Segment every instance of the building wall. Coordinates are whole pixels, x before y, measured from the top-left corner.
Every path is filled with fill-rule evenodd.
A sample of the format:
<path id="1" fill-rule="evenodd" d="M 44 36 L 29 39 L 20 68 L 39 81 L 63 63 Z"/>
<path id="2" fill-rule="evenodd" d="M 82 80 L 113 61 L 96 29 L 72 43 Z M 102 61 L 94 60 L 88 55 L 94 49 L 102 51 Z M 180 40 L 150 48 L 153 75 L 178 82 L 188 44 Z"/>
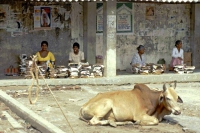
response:
<path id="1" fill-rule="evenodd" d="M 116 48 L 117 46 L 117 69 L 123 70 L 129 67 L 130 62 L 132 57 L 135 52 L 137 52 L 136 47 L 141 44 L 146 47 L 146 52 L 145 52 L 148 63 L 156 63 L 159 58 L 164 58 L 169 65 L 171 58 L 171 51 L 174 46 L 175 41 L 179 39 L 183 41 L 183 49 L 186 51 L 190 50 L 190 16 L 191 4 L 157 4 L 137 3 L 133 3 L 133 20 L 134 24 L 133 29 L 133 33 L 125 34 L 118 34 Z M 0 32 L 0 61 L 0 70 L 3 74 L 3 70 L 11 65 L 17 67 L 19 63 L 18 60 L 18 56 L 21 54 L 26 54 L 29 56 L 34 54 L 41 49 L 40 45 L 41 41 L 45 40 L 49 42 L 49 50 L 53 52 L 56 58 L 56 65 L 67 65 L 69 52 L 72 50 L 72 45 L 75 41 L 79 42 L 81 46 L 81 50 L 83 50 L 83 4 L 80 2 L 73 2 L 71 8 L 70 23 L 69 27 L 59 28 L 53 28 L 50 30 L 33 30 L 33 5 L 50 5 L 50 3 L 44 2 L 35 2 L 31 4 L 28 13 L 19 15 L 19 18 L 25 31 L 25 28 L 27 32 L 21 35 L 16 35 L 16 37 L 12 37 L 11 32 L 6 31 L 6 29 L 1 29 Z M 102 55 L 103 51 L 103 34 L 96 34 L 96 55 Z M 145 16 L 146 6 L 153 6 L 155 9 L 155 20 L 146 20 Z M 22 12 L 22 3 L 5 1 L 10 5 L 13 11 Z M 57 6 L 62 7 L 66 7 L 61 1 Z M 196 38 L 200 38 L 196 32 L 197 35 Z M 198 27 L 198 24 L 195 25 Z"/>
<path id="2" fill-rule="evenodd" d="M 133 33 L 125 34 L 117 34 L 117 69 L 125 70 L 125 69 L 130 67 L 130 64 L 133 54 L 137 52 L 136 47 L 141 44 L 146 47 L 145 55 L 146 54 L 147 63 L 156 63 L 160 58 L 164 58 L 167 64 L 169 64 L 171 59 L 171 52 L 176 40 L 182 40 L 183 46 L 184 51 L 190 51 L 190 11 L 191 7 L 190 4 L 157 4 L 137 3 L 133 3 L 133 18 L 134 24 L 133 29 Z M 96 38 L 97 44 L 96 51 L 97 49 L 97 55 L 101 55 L 103 48 L 102 49 L 103 38 L 103 34 L 97 34 Z M 146 10 L 146 6 L 152 6 L 155 10 L 155 18 L 152 20 L 148 20 L 145 18 Z"/>
<path id="3" fill-rule="evenodd" d="M 6 29 L 0 29 L 0 53 L 1 51 L 0 58 L 1 62 L 0 63 L 0 70 L 2 75 L 4 70 L 10 66 L 18 67 L 19 63 L 19 54 L 26 54 L 30 56 L 34 54 L 41 49 L 41 41 L 46 40 L 49 44 L 48 50 L 52 52 L 55 56 L 57 65 L 68 65 L 68 56 L 70 51 L 72 51 L 72 44 L 76 41 L 80 43 L 82 50 L 83 38 L 83 23 L 82 25 L 83 19 L 83 13 L 82 4 L 78 3 L 79 2 L 73 3 L 69 3 L 63 4 L 65 3 L 43 2 L 32 2 L 28 4 L 28 11 L 22 14 L 23 10 L 22 6 L 24 2 L 17 2 L 3 1 L 5 2 L 0 4 L 10 4 L 10 12 L 11 14 L 15 12 L 19 13 L 17 16 L 17 20 L 19 20 L 22 26 L 22 32 L 18 35 L 14 35 Z M 62 10 L 68 9 L 68 11 L 70 7 L 70 19 L 62 20 L 62 24 L 67 23 L 65 26 L 61 25 L 57 27 L 54 27 L 48 30 L 36 30 L 33 28 L 34 22 L 34 16 L 33 14 L 34 10 L 34 6 L 53 6 L 53 5 L 63 9 Z M 58 19 L 63 19 L 62 17 Z"/>

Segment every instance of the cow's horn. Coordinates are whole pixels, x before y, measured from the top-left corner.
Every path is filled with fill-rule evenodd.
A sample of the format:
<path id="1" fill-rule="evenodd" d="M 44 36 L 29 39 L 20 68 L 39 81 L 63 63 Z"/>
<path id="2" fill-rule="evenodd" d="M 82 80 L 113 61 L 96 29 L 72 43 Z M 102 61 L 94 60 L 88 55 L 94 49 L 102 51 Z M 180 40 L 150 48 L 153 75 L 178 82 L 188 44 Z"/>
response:
<path id="1" fill-rule="evenodd" d="M 167 90 L 166 85 L 164 82 L 163 87 L 163 92 L 165 92 Z"/>
<path id="2" fill-rule="evenodd" d="M 174 84 L 174 90 L 176 87 L 177 81 L 175 79 Z"/>

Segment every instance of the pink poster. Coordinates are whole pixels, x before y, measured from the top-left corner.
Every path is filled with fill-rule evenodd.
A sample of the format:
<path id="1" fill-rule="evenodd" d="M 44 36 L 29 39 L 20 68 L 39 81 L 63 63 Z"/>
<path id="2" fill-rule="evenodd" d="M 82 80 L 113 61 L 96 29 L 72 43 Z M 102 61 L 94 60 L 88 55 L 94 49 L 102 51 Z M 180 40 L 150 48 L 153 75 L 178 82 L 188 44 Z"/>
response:
<path id="1" fill-rule="evenodd" d="M 51 7 L 48 7 L 44 6 L 46 7 L 36 6 L 34 8 L 34 29 L 50 29 L 51 27 Z"/>
<path id="2" fill-rule="evenodd" d="M 41 20 L 40 18 L 41 22 L 41 27 L 51 27 L 51 8 L 49 7 L 41 7 Z"/>

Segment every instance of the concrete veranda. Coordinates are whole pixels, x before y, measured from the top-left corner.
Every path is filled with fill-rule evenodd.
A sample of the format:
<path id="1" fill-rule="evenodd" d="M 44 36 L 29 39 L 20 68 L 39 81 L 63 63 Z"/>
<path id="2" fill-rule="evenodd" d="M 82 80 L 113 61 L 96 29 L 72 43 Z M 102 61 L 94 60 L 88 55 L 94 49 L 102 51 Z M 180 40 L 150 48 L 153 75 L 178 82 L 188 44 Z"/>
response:
<path id="1" fill-rule="evenodd" d="M 115 85 L 126 84 L 145 83 L 155 83 L 172 82 L 175 80 L 177 80 L 177 82 L 196 82 L 200 81 L 200 69 L 196 69 L 193 74 L 177 74 L 173 72 L 169 71 L 167 71 L 164 73 L 160 75 L 155 75 L 151 74 L 147 75 L 137 75 L 123 71 L 117 71 L 117 76 L 113 77 L 90 78 L 80 78 L 74 79 L 66 78 L 46 79 L 47 84 L 50 85 L 96 85 L 108 85 L 117 84 Z M 24 79 L 24 77 L 20 76 L 7 76 L 1 75 L 0 78 L 1 79 L 0 86 L 20 85 L 30 85 L 32 81 L 31 79 Z M 42 85 L 46 83 L 41 79 L 40 81 L 39 79 L 39 84 Z"/>

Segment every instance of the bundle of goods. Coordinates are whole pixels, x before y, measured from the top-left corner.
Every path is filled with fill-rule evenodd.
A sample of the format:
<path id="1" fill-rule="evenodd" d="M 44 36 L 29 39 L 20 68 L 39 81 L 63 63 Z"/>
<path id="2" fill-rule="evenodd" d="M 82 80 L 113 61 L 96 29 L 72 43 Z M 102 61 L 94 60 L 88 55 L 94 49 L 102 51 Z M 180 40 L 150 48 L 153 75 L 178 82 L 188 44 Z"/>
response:
<path id="1" fill-rule="evenodd" d="M 88 62 L 86 63 L 79 63 L 80 69 L 80 77 L 83 78 L 87 78 L 91 76 L 90 73 L 91 67 Z"/>
<path id="2" fill-rule="evenodd" d="M 152 68 L 151 73 L 154 74 L 160 74 L 164 73 L 165 68 L 164 67 L 162 64 L 153 64 L 151 68 Z"/>
<path id="3" fill-rule="evenodd" d="M 30 72 L 31 71 L 35 72 L 33 71 L 35 71 L 35 67 L 37 67 L 35 65 L 37 58 L 36 56 L 32 56 L 34 57 L 30 57 L 33 59 L 29 59 L 27 58 L 25 62 L 26 66 L 24 69 L 23 67 L 24 73 L 21 73 L 21 75 L 24 75 L 26 79 L 27 78 L 32 78 L 32 76 Z M 43 67 L 39 68 L 41 67 L 38 68 L 42 71 L 40 72 L 45 71 L 41 68 Z M 39 71 L 38 73 L 40 73 Z"/>
<path id="4" fill-rule="evenodd" d="M 104 66 L 103 65 L 95 64 L 97 65 L 93 65 L 93 73 L 91 73 L 91 76 L 95 75 L 93 76 L 95 77 L 102 77 L 103 75 Z"/>
<path id="5" fill-rule="evenodd" d="M 30 67 L 28 66 L 32 64 L 29 64 L 28 59 L 27 61 L 28 58 L 26 54 L 21 54 L 20 56 L 19 54 L 20 62 L 19 66 L 20 74 L 21 75 L 23 75 L 27 73 L 27 67 Z"/>
<path id="6" fill-rule="evenodd" d="M 92 68 L 89 64 L 88 62 L 84 63 L 69 63 L 69 66 L 70 78 L 78 78 L 78 77 L 82 78 L 86 78 L 91 77 L 89 78 L 96 77 L 101 77 L 103 76 L 103 72 L 104 66 L 100 64 L 97 64 L 93 65 L 93 70 Z"/>
<path id="7" fill-rule="evenodd" d="M 33 62 L 34 62 L 32 59 L 27 57 L 26 54 L 22 54 L 21 56 L 20 54 L 21 64 L 20 66 L 19 64 L 20 68 L 20 75 L 24 75 L 26 79 L 27 78 L 31 78 L 32 76 L 30 73 L 30 71 L 33 71 L 33 67 L 35 66 Z"/>
<path id="8" fill-rule="evenodd" d="M 133 66 L 132 69 L 134 74 L 140 74 L 144 75 L 153 74 L 162 74 L 164 71 L 163 65 L 162 64 L 158 64 L 148 63 L 150 64 L 146 64 L 146 66 L 141 66 L 143 67 L 139 66 Z"/>
<path id="9" fill-rule="evenodd" d="M 42 65 L 38 65 L 39 73 L 40 76 L 48 77 L 50 73 L 47 72 L 48 67 L 47 66 L 45 63 Z"/>
<path id="10" fill-rule="evenodd" d="M 184 68 L 184 72 L 188 74 L 189 73 L 193 73 L 193 72 L 195 68 L 195 66 L 187 66 Z"/>
<path id="11" fill-rule="evenodd" d="M 133 74 L 138 74 L 141 69 L 141 67 L 139 66 L 132 66 L 132 70 Z"/>
<path id="12" fill-rule="evenodd" d="M 195 68 L 195 66 L 189 66 L 181 65 L 178 65 L 174 66 L 174 71 L 178 73 L 178 74 L 189 73 L 193 73 L 193 72 Z"/>
<path id="13" fill-rule="evenodd" d="M 174 66 L 174 71 L 178 73 L 179 74 L 183 74 L 184 72 L 184 65 L 178 65 Z"/>
<path id="14" fill-rule="evenodd" d="M 145 75 L 151 73 L 151 67 L 153 66 L 149 65 L 144 66 L 140 67 L 139 72 L 138 70 L 139 74 L 141 74 Z M 138 68 L 139 68 L 139 67 L 138 66 Z"/>
<path id="15" fill-rule="evenodd" d="M 69 66 L 70 78 L 78 78 L 79 76 L 79 70 L 81 66 L 80 67 L 78 63 L 69 63 L 68 66 Z"/>
<path id="16" fill-rule="evenodd" d="M 37 60 L 36 58 L 38 57 L 34 57 L 33 59 L 33 56 L 31 60 L 29 60 L 29 59 L 25 61 L 26 63 L 26 68 L 24 69 L 25 71 L 23 75 L 26 77 L 24 78 L 32 78 L 32 74 L 31 76 L 30 71 L 34 71 L 33 72 L 37 69 L 38 69 L 38 77 L 41 78 L 43 77 L 41 76 L 45 77 L 49 77 L 50 73 L 48 71 L 47 73 L 48 67 L 48 63 L 44 63 L 41 65 L 36 66 L 36 64 L 35 66 Z"/>
<path id="17" fill-rule="evenodd" d="M 37 65 L 38 73 L 39 78 L 51 78 L 55 77 L 55 70 L 54 69 L 50 69 L 49 66 L 49 61 L 47 61 L 47 62 L 40 65 Z M 35 67 L 33 66 L 32 66 L 33 68 Z"/>
<path id="18" fill-rule="evenodd" d="M 50 74 L 53 75 L 50 77 L 58 77 L 56 78 L 63 77 L 68 77 L 69 75 L 69 69 L 65 66 L 57 66 L 55 70 L 50 70 Z"/>
<path id="19" fill-rule="evenodd" d="M 26 76 L 24 77 L 26 78 L 31 78 L 32 76 L 30 73 L 33 62 L 32 60 L 26 60 L 26 68 L 24 68 L 25 72 L 19 74 Z"/>
<path id="20" fill-rule="evenodd" d="M 29 58 L 24 54 L 20 55 L 21 62 L 22 62 L 25 64 L 21 65 L 23 64 L 21 63 L 22 64 L 18 66 L 22 66 L 20 68 L 20 75 L 24 75 L 26 79 L 27 78 L 32 78 L 32 76 L 30 72 L 31 71 L 33 71 L 34 66 L 35 68 L 34 62 L 35 61 Z"/>
<path id="21" fill-rule="evenodd" d="M 37 66 L 39 71 L 38 75 L 40 79 L 41 78 L 57 78 L 64 77 L 68 77 L 69 73 L 68 72 L 68 68 L 67 68 L 64 66 L 58 66 L 54 69 L 55 68 L 48 68 L 45 62 L 44 64 L 40 65 Z M 29 69 L 28 67 L 27 72 L 25 75 L 26 78 L 28 78 L 32 76 L 30 75 L 28 69 Z M 30 60 L 29 62 L 31 62 Z"/>
<path id="22" fill-rule="evenodd" d="M 53 62 L 51 63 L 50 61 L 46 61 L 46 63 L 41 64 L 43 65 L 38 66 L 38 67 L 40 71 L 40 76 L 42 75 L 46 78 L 50 78 L 63 77 L 67 77 L 68 75 L 68 73 L 66 71 L 69 69 L 64 66 L 57 66 L 55 69 L 55 66 Z"/>

